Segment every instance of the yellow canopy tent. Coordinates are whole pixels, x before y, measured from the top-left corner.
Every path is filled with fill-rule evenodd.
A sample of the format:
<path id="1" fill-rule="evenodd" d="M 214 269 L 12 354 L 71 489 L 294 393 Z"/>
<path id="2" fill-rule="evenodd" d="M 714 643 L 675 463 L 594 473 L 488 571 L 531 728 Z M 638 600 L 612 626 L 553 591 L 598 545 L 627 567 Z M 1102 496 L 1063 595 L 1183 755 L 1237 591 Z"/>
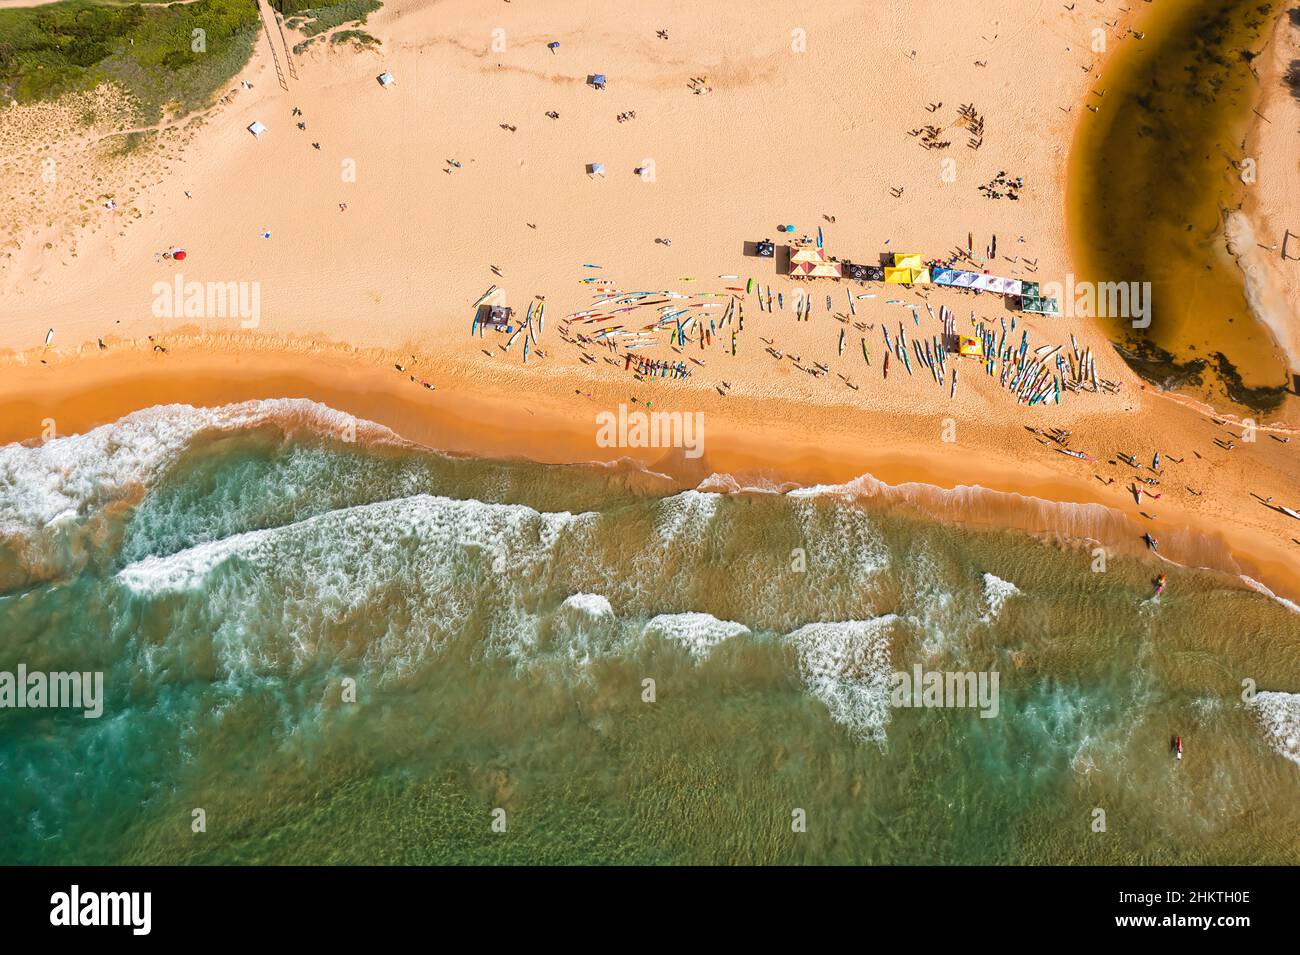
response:
<path id="1" fill-rule="evenodd" d="M 912 268 L 912 283 L 922 285 L 932 284 L 930 270 L 927 268 Z"/>
<path id="2" fill-rule="evenodd" d="M 912 270 L 909 268 L 891 267 L 885 267 L 884 272 L 884 281 L 888 284 L 911 284 L 912 278 Z"/>
<path id="3" fill-rule="evenodd" d="M 959 344 L 959 352 L 962 357 L 984 357 L 983 341 L 977 338 L 961 337 Z"/>
<path id="4" fill-rule="evenodd" d="M 894 258 L 894 266 L 897 268 L 905 268 L 919 270 L 925 268 L 921 254 L 917 253 L 895 253 Z"/>

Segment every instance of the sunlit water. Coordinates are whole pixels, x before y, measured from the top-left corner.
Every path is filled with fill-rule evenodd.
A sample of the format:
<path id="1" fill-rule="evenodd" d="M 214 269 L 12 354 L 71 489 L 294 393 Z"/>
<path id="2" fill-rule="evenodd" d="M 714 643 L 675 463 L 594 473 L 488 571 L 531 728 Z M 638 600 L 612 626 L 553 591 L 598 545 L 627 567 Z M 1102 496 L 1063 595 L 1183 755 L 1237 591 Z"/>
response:
<path id="1" fill-rule="evenodd" d="M 0 863 L 494 862 L 707 863 L 1297 862 L 1300 850 L 1300 614 L 1229 577 L 1169 567 L 1166 593 L 1153 599 L 1154 563 L 1115 557 L 1098 573 L 1089 544 L 930 523 L 855 497 L 851 489 L 680 491 L 637 468 L 561 467 L 455 458 L 404 445 L 365 425 L 353 441 L 345 419 L 316 405 L 282 401 L 207 412 L 156 408 L 83 436 L 0 450 L 0 669 L 104 671 L 107 697 L 101 719 L 55 710 L 0 709 Z M 999 711 L 895 708 L 887 696 L 889 673 L 923 669 L 999 672 Z M 1183 735 L 1185 759 L 1171 758 L 1172 735 Z M 1243 702 L 1243 679 L 1268 692 Z"/>

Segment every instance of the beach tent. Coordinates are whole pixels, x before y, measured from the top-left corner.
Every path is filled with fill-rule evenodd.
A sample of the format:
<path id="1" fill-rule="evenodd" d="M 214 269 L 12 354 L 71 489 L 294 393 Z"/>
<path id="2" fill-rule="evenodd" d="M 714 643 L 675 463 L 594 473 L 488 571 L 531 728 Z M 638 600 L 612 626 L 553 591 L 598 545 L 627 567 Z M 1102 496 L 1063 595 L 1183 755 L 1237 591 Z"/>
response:
<path id="1" fill-rule="evenodd" d="M 489 326 L 499 330 L 506 328 L 510 325 L 513 312 L 512 308 L 501 306 L 492 306 L 485 304 L 479 306 L 479 314 L 478 321 L 485 326 Z"/>
<path id="2" fill-rule="evenodd" d="M 920 254 L 916 253 L 895 253 L 894 258 L 894 267 L 898 268 L 917 269 L 921 269 L 925 267 Z"/>
<path id="3" fill-rule="evenodd" d="M 959 347 L 959 354 L 964 357 L 984 357 L 984 348 L 982 340 L 978 338 L 961 337 Z"/>
<path id="4" fill-rule="evenodd" d="M 246 128 L 255 138 L 260 139 L 260 136 L 266 131 L 267 127 L 259 121 L 255 121 Z"/>
<path id="5" fill-rule="evenodd" d="M 390 72 L 385 71 L 377 77 L 377 81 L 382 87 L 387 88 L 395 85 L 395 79 Z"/>
<path id="6" fill-rule="evenodd" d="M 599 90 L 604 90 L 606 87 L 606 76 L 603 74 L 593 74 L 590 79 L 590 85 Z"/>
<path id="7" fill-rule="evenodd" d="M 940 267 L 935 267 L 932 271 L 932 280 L 936 285 L 964 288 L 970 288 L 979 277 L 979 273 Z"/>
<path id="8" fill-rule="evenodd" d="M 823 248 L 799 248 L 791 250 L 789 275 L 799 277 L 828 277 L 839 278 L 842 274 L 842 267 L 840 263 L 830 262 Z"/>
<path id="9" fill-rule="evenodd" d="M 599 176 L 604 177 L 605 173 L 605 164 L 598 162 L 587 165 L 587 171 L 590 176 Z"/>
<path id="10" fill-rule="evenodd" d="M 1053 298 L 1047 298 L 1025 294 L 1021 299 L 1021 309 L 1026 312 L 1053 316 L 1060 315 L 1058 301 Z"/>
<path id="11" fill-rule="evenodd" d="M 911 284 L 912 270 L 909 268 L 891 267 L 884 267 L 884 282 L 888 284 Z"/>

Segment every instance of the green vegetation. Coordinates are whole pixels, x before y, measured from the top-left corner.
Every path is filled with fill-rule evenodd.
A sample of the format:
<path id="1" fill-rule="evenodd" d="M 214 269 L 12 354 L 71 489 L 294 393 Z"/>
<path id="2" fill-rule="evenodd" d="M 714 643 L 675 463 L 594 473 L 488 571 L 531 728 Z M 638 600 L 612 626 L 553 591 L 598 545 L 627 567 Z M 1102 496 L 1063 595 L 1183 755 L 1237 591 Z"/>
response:
<path id="1" fill-rule="evenodd" d="M 157 121 L 166 105 L 175 103 L 181 114 L 200 107 L 247 63 L 260 29 L 260 17 L 254 0 L 204 0 L 160 6 L 125 5 L 92 0 L 67 0 L 49 6 L 0 10 L 0 91 L 22 102 L 53 99 L 64 93 L 86 90 L 106 81 L 116 82 L 134 96 L 146 121 Z"/>
<path id="2" fill-rule="evenodd" d="M 335 33 L 330 36 L 330 43 L 339 44 L 351 41 L 361 45 L 380 45 L 380 41 L 376 38 L 364 31 L 358 30 L 342 30 Z"/>
<path id="3" fill-rule="evenodd" d="M 378 0 L 348 0 L 332 5 L 311 7 L 293 0 L 272 0 L 272 6 L 283 15 L 292 19 L 286 20 L 286 25 L 291 25 L 309 38 L 346 24 L 365 25 L 368 14 L 383 6 Z"/>
<path id="4" fill-rule="evenodd" d="M 152 131 L 132 131 L 115 138 L 117 141 L 111 150 L 110 154 L 116 157 L 122 157 L 130 155 L 148 144 L 152 145 L 156 141 L 158 133 Z"/>

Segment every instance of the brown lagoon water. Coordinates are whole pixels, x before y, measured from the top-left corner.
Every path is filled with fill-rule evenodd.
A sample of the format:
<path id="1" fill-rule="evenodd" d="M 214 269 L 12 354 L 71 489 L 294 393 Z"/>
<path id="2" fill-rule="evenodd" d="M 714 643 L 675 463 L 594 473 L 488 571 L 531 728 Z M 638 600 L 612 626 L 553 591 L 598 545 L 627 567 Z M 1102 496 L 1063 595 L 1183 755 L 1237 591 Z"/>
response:
<path id="1" fill-rule="evenodd" d="M 1122 318 L 1109 319 L 1113 340 L 1140 375 L 1167 388 L 1184 388 L 1222 405 L 1222 398 L 1266 412 L 1282 402 L 1287 380 L 1285 359 L 1263 326 L 1250 314 L 1241 273 L 1223 244 L 1223 210 L 1239 206 L 1245 189 L 1239 165 L 1259 83 L 1251 73 L 1249 51 L 1260 49 L 1283 5 L 1259 0 L 1169 0 L 1147 18 L 1145 39 L 1129 38 L 1108 62 L 1097 86 L 1105 95 L 1087 97 L 1100 111 L 1083 115 L 1071 155 L 1069 214 L 1072 243 L 1082 278 L 1100 282 L 1151 281 L 1151 325 L 1143 331 Z"/>
<path id="2" fill-rule="evenodd" d="M 682 492 L 635 468 L 563 467 L 456 458 L 396 443 L 363 426 L 356 444 L 340 441 L 343 417 L 304 402 L 261 402 L 219 411 L 156 407 L 82 436 L 0 451 L 0 670 L 102 670 L 107 691 L 102 718 L 55 710 L 0 709 L 0 863 L 286 862 L 1291 863 L 1300 861 L 1300 611 L 1226 576 L 1117 556 L 1098 574 L 1089 542 L 954 527 L 872 504 L 852 484 L 836 488 L 739 490 L 721 478 Z M 886 692 L 889 673 L 924 670 L 999 672 L 999 710 L 893 708 Z M 1170 758 L 1173 733 L 1187 743 L 1183 762 Z M 206 810 L 207 832 L 191 831 L 193 809 Z M 1167 571 L 1168 590 L 1153 598 L 1152 576 Z M 1095 809 L 1106 811 L 1106 832 L 1092 831 Z M 505 810 L 506 832 L 491 830 L 495 809 Z M 795 809 L 806 813 L 806 832 L 792 831 Z M 1242 699 L 1246 678 L 1264 692 Z"/>

